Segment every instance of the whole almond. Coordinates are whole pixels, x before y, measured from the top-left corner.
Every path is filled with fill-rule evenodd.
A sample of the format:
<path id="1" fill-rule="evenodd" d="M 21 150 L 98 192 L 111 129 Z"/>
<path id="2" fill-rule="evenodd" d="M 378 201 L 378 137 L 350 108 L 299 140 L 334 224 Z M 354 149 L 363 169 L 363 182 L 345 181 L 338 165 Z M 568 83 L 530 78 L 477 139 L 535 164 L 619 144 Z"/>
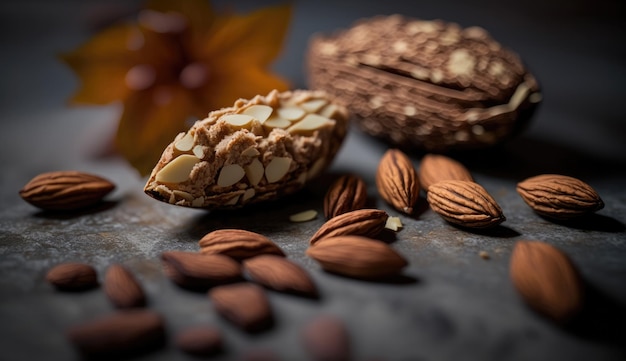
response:
<path id="1" fill-rule="evenodd" d="M 146 302 L 146 297 L 143 288 L 139 282 L 129 269 L 119 264 L 112 264 L 107 270 L 104 281 L 104 291 L 108 298 L 115 307 L 120 308 L 132 308 L 145 306 Z"/>
<path id="2" fill-rule="evenodd" d="M 50 269 L 46 275 L 46 280 L 60 290 L 81 290 L 96 287 L 98 284 L 97 273 L 95 269 L 90 265 L 82 263 L 77 263 L 69 262 L 57 265 Z"/>
<path id="3" fill-rule="evenodd" d="M 271 255 L 267 254 L 253 257 L 243 261 L 243 268 L 251 280 L 268 288 L 281 292 L 291 293 L 311 297 L 317 297 L 317 288 L 310 276 L 301 266 L 281 256 Z"/>
<path id="4" fill-rule="evenodd" d="M 206 356 L 215 354 L 221 351 L 223 347 L 223 338 L 221 332 L 217 328 L 205 326 L 192 326 L 181 331 L 176 335 L 175 344 L 179 349 L 189 354 L 201 356 Z"/>
<path id="5" fill-rule="evenodd" d="M 359 176 L 348 174 L 340 177 L 333 182 L 325 195 L 324 202 L 324 216 L 328 219 L 347 212 L 364 208 L 367 201 L 367 187 L 365 183 Z"/>
<path id="6" fill-rule="evenodd" d="M 376 209 L 362 209 L 348 212 L 347 212 L 332 218 L 322 225 L 316 233 L 309 240 L 310 245 L 314 244 L 322 238 L 327 237 L 331 237 L 347 235 L 358 235 L 372 238 L 377 236 L 385 227 L 388 215 L 385 211 Z"/>
<path id="7" fill-rule="evenodd" d="M 437 213 L 448 222 L 461 226 L 471 228 L 487 228 L 495 226 L 503 222 L 505 218 L 499 205 L 483 187 L 476 183 L 467 181 L 452 180 L 438 182 L 430 186 L 427 196 L 431 209 Z"/>
<path id="8" fill-rule="evenodd" d="M 365 237 L 348 235 L 348 236 L 329 237 L 323 238 L 307 249 L 306 254 L 318 262 L 325 271 L 355 278 L 368 279 L 384 278 L 397 275 L 408 263 L 405 259 L 386 243 Z"/>
<path id="9" fill-rule="evenodd" d="M 204 254 L 192 252 L 176 251 L 169 251 L 161 254 L 161 258 L 164 266 L 165 273 L 170 279 L 181 287 L 193 289 L 206 289 L 213 286 L 234 282 L 242 279 L 242 272 L 241 265 L 236 261 L 230 257 L 220 254 Z"/>
<path id="10" fill-rule="evenodd" d="M 522 198 L 536 213 L 550 218 L 559 219 L 570 219 L 597 211 L 604 207 L 604 203 L 596 191 L 586 183 L 576 178 L 562 175 L 550 174 L 545 174 L 529 178 L 517 184 L 517 191 Z"/>
<path id="11" fill-rule="evenodd" d="M 424 190 L 428 191 L 429 187 L 433 184 L 443 180 L 454 180 L 473 181 L 471 174 L 467 168 L 459 162 L 453 159 L 443 155 L 431 154 L 426 154 L 421 161 L 419 169 L 419 177 L 420 185 Z"/>
<path id="12" fill-rule="evenodd" d="M 351 342 L 348 331 L 343 321 L 335 316 L 327 315 L 320 315 L 305 324 L 301 331 L 301 338 L 305 348 L 313 360 L 318 361 L 347 361 L 351 359 Z"/>
<path id="13" fill-rule="evenodd" d="M 248 283 L 237 283 L 235 284 L 218 286 L 209 290 L 209 297 L 212 301 L 217 312 L 235 325 L 248 332 L 256 332 L 264 330 L 271 326 L 273 322 L 273 314 L 269 302 L 265 293 L 262 288 L 254 284 Z"/>
<path id="14" fill-rule="evenodd" d="M 567 322 L 580 311 L 583 303 L 583 286 L 577 270 L 567 255 L 552 245 L 539 241 L 517 241 L 514 247 L 510 262 L 510 276 L 513 284 L 526 303 L 538 312 L 558 322 Z"/>
<path id="15" fill-rule="evenodd" d="M 101 177 L 94 175 L 76 171 L 57 171 L 39 174 L 32 179 L 19 191 L 19 195 L 27 202 L 43 210 L 62 211 L 76 210 L 95 205 L 114 189 L 115 185 L 109 181 Z"/>
<path id="16" fill-rule="evenodd" d="M 420 187 L 418 175 L 409 157 L 401 151 L 397 149 L 388 149 L 380 161 L 376 173 L 376 185 L 380 196 L 397 210 L 409 214 L 413 213 L 413 207 L 419 198 Z"/>
<path id="17" fill-rule="evenodd" d="M 132 310 L 123 310 L 71 328 L 67 331 L 67 337 L 83 356 L 91 357 L 108 358 L 135 355 L 140 352 L 146 352 L 163 345 L 165 338 L 165 328 L 163 318 L 154 311 L 142 309 L 134 309 Z"/>
<path id="18" fill-rule="evenodd" d="M 275 254 L 280 256 L 284 256 L 284 252 L 273 242 L 268 238 L 260 234 L 254 232 L 238 229 L 220 229 L 206 234 L 199 242 L 200 252 L 204 254 L 223 254 L 231 257 L 235 259 L 240 260 L 262 254 Z"/>

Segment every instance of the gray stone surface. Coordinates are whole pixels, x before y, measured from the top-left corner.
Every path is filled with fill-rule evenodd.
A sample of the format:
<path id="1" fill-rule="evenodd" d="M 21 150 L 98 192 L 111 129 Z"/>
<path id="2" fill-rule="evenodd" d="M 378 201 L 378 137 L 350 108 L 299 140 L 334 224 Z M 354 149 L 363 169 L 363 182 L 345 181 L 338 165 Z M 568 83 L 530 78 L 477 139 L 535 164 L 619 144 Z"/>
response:
<path id="1" fill-rule="evenodd" d="M 352 338 L 355 360 L 624 360 L 626 327 L 626 152 L 623 102 L 624 50 L 599 40 L 625 33 L 614 12 L 594 9 L 581 13 L 572 4 L 540 5 L 539 1 L 506 9 L 483 0 L 481 12 L 455 1 L 409 6 L 393 2 L 365 2 L 359 7 L 325 4 L 322 11 L 311 3 L 298 3 L 295 21 L 286 53 L 276 67 L 302 87 L 301 56 L 309 33 L 348 26 L 353 19 L 378 13 L 402 12 L 426 18 L 440 17 L 488 27 L 496 37 L 524 55 L 545 87 L 545 101 L 529 130 L 521 137 L 495 150 L 457 155 L 502 207 L 508 221 L 490 232 L 472 232 L 451 226 L 427 208 L 423 196 L 413 217 L 398 214 L 378 198 L 374 183 L 376 164 L 388 146 L 353 130 L 328 174 L 302 192 L 273 203 L 233 212 L 209 212 L 175 207 L 155 201 L 142 193 L 143 181 L 121 158 L 100 156 L 114 130 L 119 107 L 66 108 L 64 102 L 76 85 L 73 75 L 53 58 L 54 53 L 74 47 L 86 37 L 84 17 L 103 3 L 91 2 L 80 5 L 17 2 L 0 5 L 3 53 L 0 118 L 0 318 L 0 360 L 69 360 L 77 357 L 63 335 L 68 327 L 114 311 L 101 288 L 79 293 L 58 293 L 42 279 L 48 269 L 59 262 L 82 261 L 94 265 L 101 275 L 111 263 L 123 263 L 133 270 L 146 290 L 150 306 L 165 316 L 169 340 L 161 350 L 136 358 L 140 360 L 191 360 L 176 349 L 171 341 L 178 330 L 197 323 L 217 326 L 224 332 L 226 352 L 215 360 L 237 359 L 254 350 L 271 350 L 283 360 L 307 360 L 299 335 L 302 325 L 319 314 L 333 314 L 344 320 Z M 322 293 L 318 301 L 267 291 L 277 320 L 274 328 L 256 335 L 244 334 L 217 315 L 205 294 L 181 290 L 164 277 L 158 257 L 165 250 L 197 250 L 197 240 L 211 230 L 230 227 L 248 229 L 271 237 L 293 260 L 308 269 Z M 360 174 L 369 184 L 370 204 L 401 218 L 405 228 L 386 240 L 411 263 L 396 282 L 364 282 L 325 273 L 305 253 L 308 239 L 324 221 L 321 216 L 309 223 L 289 223 L 288 215 L 307 209 L 322 211 L 322 198 L 327 185 L 336 175 L 348 172 Z M 569 254 L 588 284 L 588 306 L 575 327 L 561 328 L 530 311 L 509 282 L 508 265 L 513 244 L 522 238 L 548 241 Z M 102 207 L 81 214 L 63 215 L 39 211 L 19 198 L 17 191 L 38 172 L 73 168 L 106 176 L 118 186 Z M 587 219 L 569 223 L 553 223 L 534 214 L 515 192 L 515 183 L 529 176 L 549 172 L 577 176 L 592 185 L 606 202 L 605 208 Z M 479 251 L 489 252 L 490 260 L 479 258 Z M 416 167 L 421 154 L 412 154 Z"/>

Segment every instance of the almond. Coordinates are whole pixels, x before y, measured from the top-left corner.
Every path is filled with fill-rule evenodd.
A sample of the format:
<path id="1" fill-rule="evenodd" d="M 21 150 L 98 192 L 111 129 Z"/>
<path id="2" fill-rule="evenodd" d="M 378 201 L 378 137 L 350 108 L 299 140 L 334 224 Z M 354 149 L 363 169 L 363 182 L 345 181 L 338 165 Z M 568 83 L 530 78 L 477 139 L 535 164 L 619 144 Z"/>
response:
<path id="1" fill-rule="evenodd" d="M 361 209 L 341 214 L 332 218 L 322 225 L 316 233 L 308 240 L 311 246 L 324 237 L 331 237 L 347 235 L 358 235 L 372 238 L 377 236 L 385 227 L 388 215 L 385 211 L 376 209 Z"/>
<path id="2" fill-rule="evenodd" d="M 116 185 L 105 179 L 95 175 L 74 171 L 57 171 L 39 174 L 27 183 L 18 193 L 24 200 L 33 205 L 44 210 L 61 211 L 67 211 L 76 210 L 94 205 L 101 201 L 104 197 L 114 189 Z"/>
<path id="3" fill-rule="evenodd" d="M 487 228 L 495 226 L 503 222 L 505 218 L 500 207 L 484 188 L 477 183 L 458 180 L 439 181 L 430 186 L 427 196 L 431 209 L 437 213 L 448 222 L 461 226 L 471 228 Z"/>
<path id="4" fill-rule="evenodd" d="M 347 212 L 364 208 L 367 201 L 367 187 L 365 183 L 359 176 L 348 174 L 340 177 L 332 183 L 325 195 L 324 200 L 324 216 L 328 219 Z"/>
<path id="5" fill-rule="evenodd" d="M 379 163 L 376 174 L 376 186 L 381 197 L 399 211 L 409 214 L 413 213 L 413 206 L 417 202 L 419 195 L 420 187 L 418 175 L 409 157 L 401 151 L 397 149 L 389 149 L 383 156 Z"/>
<path id="6" fill-rule="evenodd" d="M 204 254 L 191 252 L 177 251 L 170 251 L 160 254 L 164 267 L 165 274 L 174 282 L 182 287 L 192 289 L 206 289 L 213 286 L 234 282 L 242 279 L 242 272 L 240 264 L 230 257 L 219 254 Z"/>
<path id="7" fill-rule="evenodd" d="M 247 273 L 251 280 L 268 288 L 281 292 L 291 293 L 311 297 L 317 297 L 317 288 L 308 273 L 299 265 L 283 257 L 269 254 L 252 257 L 243 261 L 244 271 Z"/>
<path id="8" fill-rule="evenodd" d="M 273 242 L 268 238 L 260 234 L 249 231 L 237 229 L 220 229 L 206 234 L 199 242 L 200 252 L 204 254 L 221 254 L 229 256 L 235 259 L 240 260 L 262 254 L 272 254 L 284 256 L 284 252 Z"/>
<path id="9" fill-rule="evenodd" d="M 590 186 L 581 180 L 568 176 L 552 174 L 545 174 L 529 178 L 517 184 L 517 191 L 522 198 L 536 213 L 550 218 L 559 219 L 570 219 L 597 211 L 604 207 L 604 203 L 596 191 Z"/>
<path id="10" fill-rule="evenodd" d="M 348 235 L 348 236 L 329 237 L 323 238 L 307 249 L 306 254 L 318 262 L 325 271 L 355 278 L 368 279 L 376 279 L 397 275 L 408 263 L 405 259 L 386 243 L 365 237 Z"/>
<path id="11" fill-rule="evenodd" d="M 104 289 L 105 293 L 114 306 L 118 308 L 126 308 L 141 307 L 146 304 L 146 299 L 144 291 L 141 285 L 129 269 L 119 264 L 114 264 L 109 267 L 105 275 L 104 284 Z"/>
<path id="12" fill-rule="evenodd" d="M 98 284 L 97 273 L 95 269 L 90 265 L 82 263 L 73 263 L 69 262 L 57 265 L 49 270 L 46 275 L 46 280 L 60 290 L 81 290 L 96 287 Z"/>
<path id="13" fill-rule="evenodd" d="M 209 297 L 212 301 L 217 312 L 225 318 L 240 328 L 248 332 L 257 332 L 268 328 L 273 323 L 273 314 L 268 300 L 262 288 L 254 284 L 248 283 L 239 283 L 235 284 L 219 286 L 214 288 L 209 291 Z"/>
<path id="14" fill-rule="evenodd" d="M 83 356 L 105 358 L 134 355 L 139 352 L 151 350 L 163 344 L 165 340 L 165 328 L 163 319 L 158 313 L 148 310 L 132 309 L 134 310 L 122 310 L 117 312 L 80 325 L 75 326 L 68 330 L 67 337 Z"/>
<path id="15" fill-rule="evenodd" d="M 583 302 L 583 287 L 579 273 L 567 255 L 552 245 L 539 241 L 517 241 L 514 247 L 510 262 L 510 276 L 514 286 L 527 304 L 538 312 L 558 322 L 567 322 L 581 310 Z"/>
<path id="16" fill-rule="evenodd" d="M 320 315 L 305 324 L 301 332 L 301 338 L 304 346 L 313 360 L 320 360 L 347 361 L 351 359 L 351 342 L 348 331 L 343 321 L 335 316 L 327 315 Z"/>
<path id="17" fill-rule="evenodd" d="M 433 184 L 443 180 L 454 180 L 473 181 L 471 174 L 467 168 L 459 162 L 453 159 L 443 155 L 431 154 L 426 154 L 421 161 L 419 169 L 419 177 L 420 185 L 426 192 L 432 183 Z"/>

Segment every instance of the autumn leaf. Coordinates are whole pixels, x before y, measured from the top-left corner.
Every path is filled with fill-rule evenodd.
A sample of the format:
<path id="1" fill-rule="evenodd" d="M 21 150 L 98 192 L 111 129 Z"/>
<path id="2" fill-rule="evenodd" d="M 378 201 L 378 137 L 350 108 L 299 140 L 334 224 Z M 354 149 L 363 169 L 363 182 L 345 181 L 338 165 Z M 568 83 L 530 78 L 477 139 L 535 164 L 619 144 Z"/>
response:
<path id="1" fill-rule="evenodd" d="M 80 80 L 80 87 L 70 99 L 71 104 L 91 104 L 102 105 L 119 101 L 124 107 L 118 126 L 115 142 L 116 148 L 141 175 L 149 174 L 165 148 L 179 132 L 186 130 L 189 120 L 203 119 L 210 111 L 231 105 L 239 98 L 251 98 L 258 94 L 265 94 L 274 89 L 281 91 L 289 89 L 288 81 L 270 72 L 269 67 L 274 59 L 280 55 L 291 17 L 291 5 L 282 5 L 263 8 L 246 15 L 230 13 L 216 13 L 207 0 L 150 0 L 138 14 L 135 21 L 115 25 L 97 34 L 73 51 L 61 55 L 61 59 L 76 73 Z"/>

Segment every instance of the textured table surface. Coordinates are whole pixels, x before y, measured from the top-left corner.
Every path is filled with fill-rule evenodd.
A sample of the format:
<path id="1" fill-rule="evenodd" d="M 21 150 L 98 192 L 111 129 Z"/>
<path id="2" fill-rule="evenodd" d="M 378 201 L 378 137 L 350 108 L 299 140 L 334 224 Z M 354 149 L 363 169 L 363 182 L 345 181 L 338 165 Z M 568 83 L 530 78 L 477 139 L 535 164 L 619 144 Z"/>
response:
<path id="1" fill-rule="evenodd" d="M 307 356 L 299 336 L 302 326 L 317 315 L 332 314 L 344 320 L 350 333 L 355 360 L 623 360 L 626 354 L 626 114 L 624 110 L 625 50 L 610 40 L 624 38 L 621 4 L 601 1 L 589 9 L 586 3 L 536 2 L 504 8 L 495 2 L 481 1 L 472 6 L 453 1 L 407 5 L 402 2 L 324 3 L 296 2 L 294 23 L 284 53 L 275 68 L 301 87 L 306 85 L 302 75 L 302 56 L 309 34 L 347 26 L 360 17 L 398 12 L 427 19 L 438 18 L 486 27 L 496 39 L 520 53 L 543 84 L 545 99 L 529 130 L 499 149 L 457 155 L 499 203 L 508 219 L 498 228 L 484 232 L 471 232 L 450 226 L 429 209 L 423 196 L 413 217 L 399 214 L 379 199 L 374 183 L 376 164 L 388 146 L 353 129 L 329 172 L 318 182 L 297 194 L 273 203 L 233 212 L 209 212 L 175 207 L 155 201 L 142 193 L 144 181 L 120 157 L 100 156 L 115 128 L 118 107 L 67 108 L 64 103 L 77 85 L 72 73 L 55 59 L 53 54 L 73 48 L 89 36 L 88 20 L 105 9 L 100 2 L 52 4 L 26 1 L 1 4 L 2 44 L 0 104 L 0 360 L 73 360 L 76 354 L 63 336 L 67 327 L 113 311 L 101 288 L 79 293 L 60 293 L 43 280 L 47 269 L 63 261 L 82 261 L 94 265 L 101 275 L 112 263 L 122 263 L 134 271 L 148 294 L 148 306 L 165 316 L 169 342 L 161 349 L 137 359 L 154 360 L 190 360 L 171 344 L 176 331 L 197 323 L 218 326 L 224 333 L 226 352 L 215 359 L 231 360 L 256 350 L 270 350 L 283 360 L 305 360 Z M 318 301 L 267 291 L 277 320 L 272 330 L 253 335 L 245 334 L 218 316 L 205 294 L 186 291 L 174 286 L 162 273 L 159 254 L 168 250 L 198 250 L 197 241 L 207 232 L 221 228 L 241 228 L 265 234 L 278 244 L 292 260 L 307 268 L 322 294 Z M 322 217 L 306 223 L 290 223 L 288 215 L 308 209 L 322 210 L 322 199 L 330 180 L 349 171 L 367 180 L 370 204 L 401 218 L 404 228 L 386 241 L 410 261 L 401 279 L 391 283 L 359 281 L 326 273 L 305 254 L 308 238 L 323 224 Z M 588 303 L 578 323 L 568 328 L 560 328 L 528 309 L 510 283 L 508 269 L 512 246 L 519 239 L 539 239 L 565 250 L 580 270 L 588 286 Z M 118 185 L 102 207 L 71 216 L 42 212 L 19 199 L 18 190 L 38 172 L 72 169 L 103 175 Z M 592 217 L 572 223 L 554 223 L 535 215 L 515 192 L 516 182 L 539 173 L 559 173 L 579 177 L 597 189 L 607 206 Z M 259 5 L 242 2 L 242 11 Z M 125 10 L 126 2 L 108 3 Z M 411 154 L 417 168 L 421 154 Z M 490 254 L 489 260 L 479 257 L 481 250 Z"/>

